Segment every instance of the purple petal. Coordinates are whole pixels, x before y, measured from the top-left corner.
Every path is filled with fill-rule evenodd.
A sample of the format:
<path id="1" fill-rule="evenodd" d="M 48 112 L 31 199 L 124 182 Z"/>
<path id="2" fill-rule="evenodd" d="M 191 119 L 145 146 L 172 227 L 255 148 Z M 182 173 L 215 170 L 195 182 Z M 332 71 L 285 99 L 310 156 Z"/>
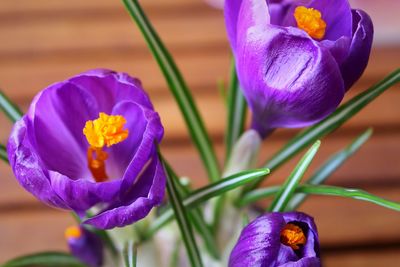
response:
<path id="1" fill-rule="evenodd" d="M 68 208 L 68 206 L 54 191 L 48 178 L 48 172 L 43 168 L 43 164 L 31 144 L 27 134 L 29 121 L 26 116 L 24 118 L 16 122 L 14 126 L 8 142 L 7 149 L 10 164 L 18 181 L 24 188 L 46 204 L 62 208 Z"/>
<path id="2" fill-rule="evenodd" d="M 230 41 L 233 51 L 237 50 L 236 49 L 237 29 L 237 27 L 238 19 L 241 6 L 243 0 L 237 0 L 233 1 L 225 1 L 224 12 L 225 17 L 225 21 L 227 29 L 228 37 Z"/>
<path id="3" fill-rule="evenodd" d="M 351 44 L 350 49 L 349 55 L 346 60 L 341 66 L 341 71 L 345 84 L 346 91 L 357 81 L 364 71 L 366 67 L 368 62 L 372 44 L 373 39 L 374 31 L 373 25 L 371 19 L 368 14 L 361 10 L 352 10 L 353 18 L 353 36 Z"/>
<path id="4" fill-rule="evenodd" d="M 281 230 L 285 224 L 285 222 L 281 214 L 277 213 L 270 213 L 258 218 L 245 227 L 242 231 L 238 241 L 232 251 L 229 260 L 229 267 L 234 267 L 251 266 L 255 267 L 262 266 L 274 266 L 281 246 L 280 239 L 280 234 Z"/>
<path id="5" fill-rule="evenodd" d="M 160 204 L 164 196 L 166 179 L 163 167 L 159 159 L 155 155 L 147 168 L 141 175 L 140 177 L 131 188 L 130 192 L 123 196 L 124 198 L 121 203 L 115 203 L 115 205 L 93 217 L 85 221 L 85 223 L 90 224 L 98 228 L 104 229 L 108 229 L 116 227 L 122 227 L 126 225 L 131 224 L 145 217 L 153 207 Z"/>
<path id="6" fill-rule="evenodd" d="M 122 180 L 113 180 L 99 183 L 85 179 L 81 179 L 73 180 L 57 172 L 50 172 L 50 179 L 53 189 L 69 206 L 72 209 L 78 213 L 81 213 L 97 204 L 102 203 L 112 202 L 116 200 L 119 194 L 121 187 Z"/>
<path id="7" fill-rule="evenodd" d="M 92 95 L 72 84 L 66 82 L 55 84 L 44 91 L 32 105 L 31 111 L 34 113 L 30 115 L 33 119 L 35 142 L 35 147 L 47 169 L 59 172 L 74 179 L 91 176 L 86 164 L 81 164 L 87 161 L 86 153 L 88 145 L 82 131 L 87 121 L 99 115 L 95 100 Z"/>
<path id="8" fill-rule="evenodd" d="M 298 261 L 294 262 L 289 262 L 285 264 L 277 266 L 280 267 L 320 267 L 322 266 L 321 262 L 319 258 L 311 257 L 307 258 L 303 258 Z"/>

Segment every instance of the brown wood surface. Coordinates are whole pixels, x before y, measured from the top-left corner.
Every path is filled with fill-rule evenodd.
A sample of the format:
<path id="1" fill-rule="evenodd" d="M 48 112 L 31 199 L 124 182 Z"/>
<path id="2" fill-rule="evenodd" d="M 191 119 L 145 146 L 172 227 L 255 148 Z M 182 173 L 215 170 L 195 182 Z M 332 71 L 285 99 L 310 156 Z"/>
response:
<path id="1" fill-rule="evenodd" d="M 47 85 L 88 69 L 102 67 L 128 72 L 142 80 L 162 118 L 166 131 L 163 147 L 163 152 L 179 173 L 190 177 L 196 187 L 205 183 L 205 175 L 200 161 L 191 143 L 181 116 L 168 90 L 164 79 L 137 29 L 123 8 L 122 1 L 100 0 L 34 0 L 2 0 L 0 8 L 0 88 L 26 110 L 32 97 Z M 219 79 L 226 82 L 229 63 L 229 46 L 226 41 L 223 17 L 221 11 L 211 9 L 200 0 L 147 0 L 142 2 L 152 21 L 175 58 L 193 92 L 208 129 L 213 139 L 221 162 L 223 158 L 223 136 L 225 124 L 225 107 L 216 86 Z M 313 215 L 319 227 L 325 266 L 395 266 L 400 259 L 400 214 L 374 205 L 354 200 L 315 196 L 310 198 L 301 209 Z M 336 151 L 342 148 L 368 127 L 374 127 L 374 135 L 364 147 L 330 178 L 329 184 L 361 188 L 389 199 L 400 201 L 400 87 L 396 86 L 380 97 L 338 131 L 323 139 L 322 147 L 312 166 L 313 170 Z M 0 162 L 0 262 L 24 253 L 48 250 L 66 249 L 62 231 L 74 221 L 68 213 L 45 207 L 19 186 L 8 165 Z M 400 50 L 398 46 L 373 48 L 369 65 L 363 77 L 347 95 L 346 100 L 367 88 L 400 65 Z M 269 157 L 290 139 L 299 130 L 278 130 L 264 143 L 260 158 L 260 164 Z M 265 184 L 276 184 L 283 181 L 296 163 L 297 157 L 271 175 Z M 12 125 L 5 117 L 0 115 L 0 142 L 5 144 Z"/>

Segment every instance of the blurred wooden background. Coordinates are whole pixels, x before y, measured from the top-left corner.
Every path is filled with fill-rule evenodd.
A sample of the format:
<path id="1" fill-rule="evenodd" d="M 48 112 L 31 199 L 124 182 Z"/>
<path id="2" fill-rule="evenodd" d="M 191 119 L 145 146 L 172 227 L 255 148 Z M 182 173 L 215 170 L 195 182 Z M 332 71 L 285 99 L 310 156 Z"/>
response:
<path id="1" fill-rule="evenodd" d="M 0 6 L 0 87 L 25 110 L 34 95 L 48 85 L 89 69 L 103 67 L 128 72 L 142 80 L 162 118 L 166 131 L 163 146 L 163 151 L 181 175 L 191 176 L 194 184 L 199 185 L 205 182 L 205 176 L 196 153 L 189 139 L 180 114 L 152 57 L 146 47 L 140 34 L 124 9 L 121 1 L 101 0 L 34 0 L 2 0 Z M 147 0 L 142 2 L 152 21 L 174 56 L 189 84 L 222 160 L 225 113 L 223 101 L 217 89 L 217 79 L 226 81 L 229 63 L 229 47 L 226 40 L 222 12 L 208 7 L 200 0 Z M 400 259 L 400 214 L 383 208 L 357 201 L 323 197 L 313 197 L 301 208 L 315 217 L 320 232 L 325 266 L 394 266 Z M 323 140 L 322 147 L 313 165 L 313 169 L 328 158 L 330 154 L 342 148 L 360 133 L 370 126 L 374 127 L 374 134 L 370 141 L 329 180 L 329 184 L 360 188 L 393 200 L 400 201 L 400 89 L 398 85 L 387 92 L 339 130 Z M 7 165 L 0 161 L 0 263 L 20 254 L 45 250 L 66 250 L 63 234 L 64 229 L 73 222 L 68 213 L 45 207 L 19 186 Z M 400 58 L 400 47 L 393 44 L 374 47 L 369 66 L 363 77 L 349 93 L 347 99 L 365 89 L 399 66 Z M 298 131 L 294 130 L 279 130 L 264 144 L 261 160 L 265 159 L 278 149 Z M 296 162 L 296 158 L 272 175 L 268 184 L 279 183 L 288 175 Z M 0 114 L 0 142 L 6 142 L 12 125 Z"/>

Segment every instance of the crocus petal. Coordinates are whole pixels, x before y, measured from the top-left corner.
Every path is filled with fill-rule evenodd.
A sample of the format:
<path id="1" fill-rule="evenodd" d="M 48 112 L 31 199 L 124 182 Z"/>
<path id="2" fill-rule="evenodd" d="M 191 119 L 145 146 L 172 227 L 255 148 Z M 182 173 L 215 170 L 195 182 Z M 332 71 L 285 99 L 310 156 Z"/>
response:
<path id="1" fill-rule="evenodd" d="M 237 50 L 236 49 L 237 30 L 237 26 L 238 20 L 240 10 L 243 0 L 237 0 L 233 1 L 225 1 L 224 12 L 226 25 L 227 29 L 228 37 L 230 41 L 233 51 Z"/>
<path id="2" fill-rule="evenodd" d="M 229 267 L 255 266 L 270 266 L 276 261 L 280 247 L 280 232 L 285 223 L 283 217 L 277 213 L 273 213 L 266 215 L 267 217 L 262 216 L 258 218 L 245 227 L 242 232 L 236 245 L 232 251 L 229 260 Z"/>
<path id="3" fill-rule="evenodd" d="M 16 122 L 13 128 L 12 133 L 8 141 L 7 150 L 9 157 L 10 164 L 16 176 L 18 181 L 24 188 L 46 204 L 49 205 L 61 208 L 68 208 L 68 206 L 57 194 L 52 188 L 48 178 L 48 172 L 47 172 L 31 144 L 27 135 L 27 125 L 29 121 L 26 117 Z"/>
<path id="4" fill-rule="evenodd" d="M 131 186 L 131 190 L 122 198 L 124 198 L 121 203 L 117 203 L 99 214 L 85 221 L 86 223 L 102 229 L 107 229 L 115 227 L 122 227 L 132 223 L 145 217 L 155 205 L 159 205 L 164 197 L 166 178 L 162 164 L 156 155 L 154 155 L 152 160 L 133 186 Z"/>
<path id="5" fill-rule="evenodd" d="M 35 141 L 34 143 L 37 151 L 48 169 L 62 173 L 74 179 L 81 177 L 90 177 L 90 173 L 86 165 L 81 163 L 87 161 L 86 155 L 87 147 L 87 142 L 82 132 L 85 122 L 98 115 L 98 111 L 97 106 L 92 95 L 68 82 L 63 82 L 51 86 L 45 91 L 41 95 L 32 105 L 32 109 L 33 114 L 29 115 L 33 120 Z"/>
<path id="6" fill-rule="evenodd" d="M 242 231 L 238 241 L 232 251 L 229 260 L 229 267 L 243 266 L 262 267 L 273 266 L 280 267 L 284 266 L 289 267 L 299 267 L 304 266 L 320 267 L 318 236 L 316 227 L 312 218 L 305 214 L 297 212 L 283 213 L 273 212 L 275 213 L 268 213 L 259 217 L 245 227 Z M 295 251 L 289 246 L 282 243 L 280 238 L 282 229 L 289 223 L 294 224 L 302 228 L 306 238 L 306 244 L 300 249 Z M 313 251 L 305 251 L 312 247 Z"/>
<path id="7" fill-rule="evenodd" d="M 370 17 L 364 11 L 360 10 L 352 10 L 353 18 L 353 36 L 351 44 L 350 49 L 349 55 L 345 61 L 341 66 L 341 72 L 344 79 L 345 85 L 347 91 L 360 77 L 364 71 L 367 65 L 372 45 L 374 31 L 372 22 Z"/>

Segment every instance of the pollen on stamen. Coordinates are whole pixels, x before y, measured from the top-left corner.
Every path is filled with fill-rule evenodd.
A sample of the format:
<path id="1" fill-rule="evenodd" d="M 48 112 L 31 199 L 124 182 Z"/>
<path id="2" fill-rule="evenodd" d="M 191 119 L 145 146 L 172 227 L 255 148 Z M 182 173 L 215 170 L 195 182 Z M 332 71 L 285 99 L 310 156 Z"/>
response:
<path id="1" fill-rule="evenodd" d="M 300 248 L 300 245 L 304 245 L 306 242 L 306 237 L 302 229 L 298 226 L 294 224 L 289 223 L 285 225 L 285 226 L 281 231 L 280 236 L 281 242 L 285 245 L 290 246 L 292 249 L 297 250 Z"/>
<path id="2" fill-rule="evenodd" d="M 109 147 L 115 144 L 119 143 L 123 141 L 128 137 L 129 131 L 123 128 L 126 123 L 126 119 L 120 115 L 108 115 L 104 113 L 100 113 L 98 119 L 91 121 L 92 120 L 87 121 L 83 130 L 84 135 L 85 135 L 90 146 L 97 148 L 101 148 L 105 146 Z"/>
<path id="3" fill-rule="evenodd" d="M 308 33 L 312 38 L 320 40 L 325 36 L 326 28 L 327 27 L 326 23 L 322 18 L 321 12 L 315 9 L 311 8 L 307 8 L 303 6 L 299 6 L 295 9 L 294 16 L 298 27 Z"/>

